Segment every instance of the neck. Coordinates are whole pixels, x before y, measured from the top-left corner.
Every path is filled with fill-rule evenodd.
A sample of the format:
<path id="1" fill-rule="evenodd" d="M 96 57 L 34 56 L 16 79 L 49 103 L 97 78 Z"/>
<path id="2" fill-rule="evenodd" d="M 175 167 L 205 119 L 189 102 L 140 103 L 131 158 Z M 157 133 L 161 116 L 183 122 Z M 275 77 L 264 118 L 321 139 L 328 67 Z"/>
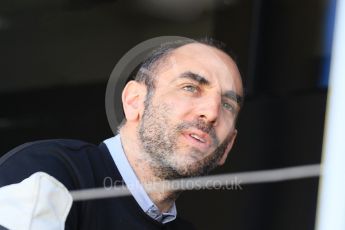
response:
<path id="1" fill-rule="evenodd" d="M 121 140 L 124 152 L 131 166 L 139 180 L 141 184 L 149 184 L 163 181 L 163 179 L 156 176 L 153 169 L 153 163 L 150 156 L 142 150 L 136 131 L 129 133 L 127 128 L 123 127 L 120 131 Z M 149 191 L 145 189 L 148 195 L 153 202 L 159 209 L 161 212 L 165 212 L 170 209 L 177 198 L 180 192 L 172 191 L 168 190 L 158 191 Z"/>

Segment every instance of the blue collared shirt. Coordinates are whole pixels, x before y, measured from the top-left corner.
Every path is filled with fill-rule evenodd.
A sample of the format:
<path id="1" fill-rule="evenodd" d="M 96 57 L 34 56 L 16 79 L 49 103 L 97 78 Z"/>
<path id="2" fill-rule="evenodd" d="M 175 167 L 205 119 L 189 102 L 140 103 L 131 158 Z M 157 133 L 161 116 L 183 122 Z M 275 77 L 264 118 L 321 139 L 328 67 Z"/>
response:
<path id="1" fill-rule="evenodd" d="M 152 218 L 164 224 L 169 222 L 175 219 L 177 214 L 175 202 L 168 212 L 161 213 L 157 206 L 151 200 L 141 184 L 135 173 L 130 165 L 126 156 L 123 149 L 120 136 L 119 134 L 114 137 L 108 139 L 104 141 L 123 179 L 132 195 L 143 211 Z"/>

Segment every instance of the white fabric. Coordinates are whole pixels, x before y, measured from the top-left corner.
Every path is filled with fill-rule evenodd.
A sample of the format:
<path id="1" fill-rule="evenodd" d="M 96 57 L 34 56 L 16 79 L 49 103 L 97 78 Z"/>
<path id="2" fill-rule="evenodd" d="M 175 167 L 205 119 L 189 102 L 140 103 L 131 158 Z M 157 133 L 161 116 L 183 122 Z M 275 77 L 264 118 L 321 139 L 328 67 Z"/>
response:
<path id="1" fill-rule="evenodd" d="M 17 184 L 13 184 L 6 186 L 0 188 L 0 225 L 12 230 L 45 230 L 49 229 L 54 230 L 63 230 L 65 226 L 65 221 L 72 204 L 72 197 L 64 185 L 48 174 L 43 172 L 38 172 L 33 174 L 28 178 Z"/>

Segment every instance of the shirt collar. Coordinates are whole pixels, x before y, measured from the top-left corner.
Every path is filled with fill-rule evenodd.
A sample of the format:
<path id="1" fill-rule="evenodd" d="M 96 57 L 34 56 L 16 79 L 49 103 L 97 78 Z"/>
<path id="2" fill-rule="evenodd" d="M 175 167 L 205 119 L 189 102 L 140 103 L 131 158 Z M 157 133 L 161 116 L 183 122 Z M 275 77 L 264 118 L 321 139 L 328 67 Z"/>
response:
<path id="1" fill-rule="evenodd" d="M 171 221 L 175 219 L 177 214 L 175 202 L 168 212 L 161 213 L 156 205 L 151 200 L 141 184 L 130 164 L 123 150 L 120 136 L 119 134 L 114 137 L 108 139 L 104 141 L 114 161 L 117 168 L 129 190 L 136 201 L 143 211 L 152 218 L 164 224 Z"/>

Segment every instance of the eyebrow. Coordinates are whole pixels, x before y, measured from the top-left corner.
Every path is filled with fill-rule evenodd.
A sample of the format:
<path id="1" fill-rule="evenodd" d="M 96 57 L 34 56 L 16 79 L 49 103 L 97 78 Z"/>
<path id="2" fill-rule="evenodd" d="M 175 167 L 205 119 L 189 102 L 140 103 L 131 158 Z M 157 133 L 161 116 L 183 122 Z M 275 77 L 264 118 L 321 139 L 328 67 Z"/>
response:
<path id="1" fill-rule="evenodd" d="M 241 106 L 242 106 L 243 101 L 243 97 L 237 94 L 232 90 L 230 90 L 226 92 L 222 95 L 225 97 L 238 103 L 240 107 Z"/>
<path id="2" fill-rule="evenodd" d="M 189 72 L 185 72 L 180 75 L 180 78 L 186 78 L 194 81 L 200 84 L 201 85 L 206 85 L 204 86 L 210 85 L 210 82 L 204 77 L 196 73 L 195 73 L 188 71 Z"/>
<path id="3" fill-rule="evenodd" d="M 189 72 L 185 72 L 180 75 L 180 78 L 186 78 L 196 82 L 200 84 L 201 85 L 207 86 L 210 85 L 210 82 L 204 77 L 196 73 L 195 73 L 188 71 Z M 231 90 L 227 91 L 222 95 L 222 96 L 234 101 L 240 105 L 241 106 L 243 102 L 243 98 L 242 96 L 235 93 L 235 91 Z"/>

